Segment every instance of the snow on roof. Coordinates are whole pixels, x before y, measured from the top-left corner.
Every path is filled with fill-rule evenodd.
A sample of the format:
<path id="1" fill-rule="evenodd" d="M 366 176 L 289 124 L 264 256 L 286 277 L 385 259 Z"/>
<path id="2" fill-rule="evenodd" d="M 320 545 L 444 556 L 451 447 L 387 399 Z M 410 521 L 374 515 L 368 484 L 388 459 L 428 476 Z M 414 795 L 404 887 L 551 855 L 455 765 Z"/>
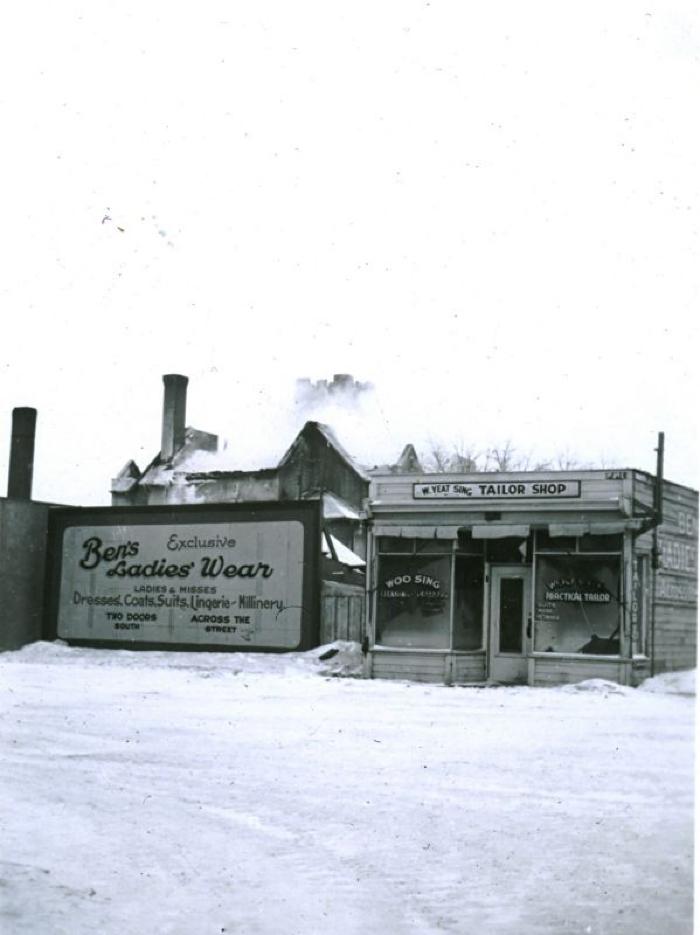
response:
<path id="1" fill-rule="evenodd" d="M 175 453 L 171 461 L 163 462 L 159 452 L 146 468 L 140 478 L 139 484 L 158 486 L 168 486 L 172 481 L 174 471 L 180 472 L 187 471 L 190 464 L 199 463 L 199 459 L 208 457 L 217 458 L 218 436 L 187 426 L 185 434 L 185 442 Z"/>
<path id="2" fill-rule="evenodd" d="M 324 531 L 322 538 L 322 554 L 332 557 L 333 551 L 338 561 L 343 564 L 353 568 L 364 568 L 366 564 L 364 560 L 341 542 L 337 538 Z M 330 539 L 333 549 L 332 551 L 328 541 Z"/>
<path id="3" fill-rule="evenodd" d="M 347 519 L 357 521 L 360 519 L 359 513 L 349 505 L 346 501 L 334 494 L 329 492 L 325 492 L 322 497 L 323 503 L 323 518 L 331 520 L 336 519 Z"/>
<path id="4" fill-rule="evenodd" d="M 319 422 L 307 421 L 279 460 L 269 454 L 260 458 L 260 451 L 241 452 L 217 448 L 217 436 L 187 427 L 185 444 L 176 452 L 171 462 L 163 463 L 159 452 L 141 473 L 137 469 L 127 470 L 134 462 L 129 462 L 112 482 L 111 489 L 115 492 L 126 492 L 137 483 L 147 485 L 166 486 L 172 483 L 174 474 L 224 474 L 236 472 L 246 473 L 266 471 L 272 471 L 284 465 L 292 455 L 304 430 L 310 427 L 316 430 L 358 476 L 369 482 L 367 471 L 341 445 L 331 427 Z M 330 509 L 336 511 L 329 518 L 359 519 L 357 513 L 348 505 L 339 500 Z"/>

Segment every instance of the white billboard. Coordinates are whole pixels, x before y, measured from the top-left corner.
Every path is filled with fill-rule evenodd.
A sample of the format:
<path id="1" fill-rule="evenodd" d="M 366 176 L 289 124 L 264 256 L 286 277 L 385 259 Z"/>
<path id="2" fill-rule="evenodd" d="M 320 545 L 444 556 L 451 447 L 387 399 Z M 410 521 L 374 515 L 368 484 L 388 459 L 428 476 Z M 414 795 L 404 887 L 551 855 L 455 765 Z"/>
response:
<path id="1" fill-rule="evenodd" d="M 69 640 L 141 642 L 149 644 L 294 649 L 302 642 L 305 524 L 298 520 L 269 519 L 265 521 L 199 522 L 173 524 L 140 522 L 129 525 L 68 525 L 62 532 L 60 581 L 56 621 L 56 636 Z"/>

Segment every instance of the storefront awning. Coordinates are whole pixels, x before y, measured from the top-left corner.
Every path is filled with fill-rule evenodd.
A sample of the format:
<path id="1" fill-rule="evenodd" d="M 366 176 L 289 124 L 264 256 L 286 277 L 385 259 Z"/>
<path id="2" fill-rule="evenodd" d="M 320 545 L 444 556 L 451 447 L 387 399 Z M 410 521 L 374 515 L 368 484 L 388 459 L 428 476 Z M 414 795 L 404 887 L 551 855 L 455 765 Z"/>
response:
<path id="1" fill-rule="evenodd" d="M 416 539 L 456 539 L 461 526 L 451 525 L 446 525 L 436 526 L 432 525 L 410 526 L 392 526 L 379 524 L 374 526 L 374 532 L 375 536 L 383 536 Z"/>
<path id="2" fill-rule="evenodd" d="M 563 537 L 577 537 L 586 534 L 590 531 L 588 523 L 550 523 L 548 529 L 549 535 L 554 538 Z"/>
<path id="3" fill-rule="evenodd" d="M 626 529 L 627 525 L 625 521 L 618 521 L 614 522 L 591 524 L 591 534 L 597 534 L 602 535 L 623 533 Z"/>
<path id="4" fill-rule="evenodd" d="M 620 521 L 576 523 L 555 523 L 549 524 L 548 530 L 549 534 L 552 538 L 561 537 L 579 537 L 587 534 L 600 535 L 609 535 L 623 533 L 627 527 L 625 521 L 619 520 Z"/>
<path id="5" fill-rule="evenodd" d="M 491 524 L 493 525 L 473 526 L 471 529 L 472 538 L 477 539 L 496 539 L 509 537 L 526 538 L 530 535 L 530 525 L 517 525 Z"/>

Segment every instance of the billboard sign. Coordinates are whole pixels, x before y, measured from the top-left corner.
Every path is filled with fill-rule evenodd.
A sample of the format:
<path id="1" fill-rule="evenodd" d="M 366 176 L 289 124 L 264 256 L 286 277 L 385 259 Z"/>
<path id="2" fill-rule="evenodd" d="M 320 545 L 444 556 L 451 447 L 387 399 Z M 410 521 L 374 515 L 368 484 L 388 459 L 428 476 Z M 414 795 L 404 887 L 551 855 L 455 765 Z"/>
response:
<path id="1" fill-rule="evenodd" d="M 264 503 L 252 505 L 227 504 L 203 507 L 196 506 L 57 510 L 51 519 L 52 593 L 50 620 L 51 634 L 71 642 L 135 644 L 166 648 L 297 650 L 315 645 L 318 632 L 318 568 L 320 548 L 319 503 Z"/>
<path id="2" fill-rule="evenodd" d="M 517 478 L 511 481 L 453 482 L 422 482 L 413 484 L 413 499 L 500 500 L 516 500 L 535 499 L 542 500 L 579 498 L 581 494 L 581 482 L 577 480 L 557 480 L 525 481 Z"/>

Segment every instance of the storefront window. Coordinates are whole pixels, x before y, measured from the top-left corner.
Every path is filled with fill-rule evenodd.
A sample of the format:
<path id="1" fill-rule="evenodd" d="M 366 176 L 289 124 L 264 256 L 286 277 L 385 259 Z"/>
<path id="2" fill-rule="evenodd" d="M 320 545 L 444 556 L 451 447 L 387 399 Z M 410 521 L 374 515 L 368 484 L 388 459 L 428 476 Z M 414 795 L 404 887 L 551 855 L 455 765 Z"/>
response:
<path id="1" fill-rule="evenodd" d="M 484 560 L 479 556 L 457 555 L 455 561 L 455 598 L 454 621 L 454 648 L 460 650 L 477 650 L 482 648 L 483 642 Z"/>
<path id="2" fill-rule="evenodd" d="M 574 555 L 540 555 L 537 560 L 536 573 L 535 630 L 535 650 L 541 652 L 556 652 L 609 655 L 618 655 L 620 651 L 620 558 L 616 556 Z"/>
<path id="3" fill-rule="evenodd" d="M 377 628 L 376 641 L 380 645 L 423 648 L 450 648 L 450 555 L 380 555 L 378 562 Z"/>

